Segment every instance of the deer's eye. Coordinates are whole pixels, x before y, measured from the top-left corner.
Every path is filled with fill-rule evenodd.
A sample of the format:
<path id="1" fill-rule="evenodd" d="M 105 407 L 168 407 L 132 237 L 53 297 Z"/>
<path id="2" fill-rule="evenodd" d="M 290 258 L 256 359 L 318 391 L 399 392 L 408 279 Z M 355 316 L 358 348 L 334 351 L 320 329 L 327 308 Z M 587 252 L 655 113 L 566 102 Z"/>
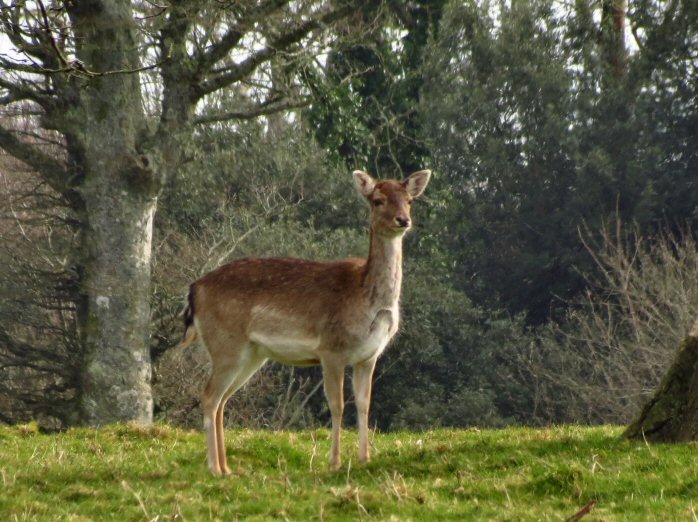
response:
<path id="1" fill-rule="evenodd" d="M 373 205 L 376 207 L 383 205 L 384 205 L 385 201 L 381 199 L 377 199 L 373 200 Z"/>

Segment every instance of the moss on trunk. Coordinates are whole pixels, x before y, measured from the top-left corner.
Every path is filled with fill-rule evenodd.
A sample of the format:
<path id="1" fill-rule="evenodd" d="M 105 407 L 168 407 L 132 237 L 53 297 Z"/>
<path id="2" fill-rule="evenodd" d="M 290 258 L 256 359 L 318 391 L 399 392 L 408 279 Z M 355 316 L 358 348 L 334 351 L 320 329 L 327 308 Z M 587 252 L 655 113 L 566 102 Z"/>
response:
<path id="1" fill-rule="evenodd" d="M 654 395 L 645 405 L 636 419 L 626 430 L 624 435 L 629 438 L 644 438 L 658 442 L 683 442 L 698 439 L 698 337 L 695 330 L 681 343 L 675 360 Z"/>

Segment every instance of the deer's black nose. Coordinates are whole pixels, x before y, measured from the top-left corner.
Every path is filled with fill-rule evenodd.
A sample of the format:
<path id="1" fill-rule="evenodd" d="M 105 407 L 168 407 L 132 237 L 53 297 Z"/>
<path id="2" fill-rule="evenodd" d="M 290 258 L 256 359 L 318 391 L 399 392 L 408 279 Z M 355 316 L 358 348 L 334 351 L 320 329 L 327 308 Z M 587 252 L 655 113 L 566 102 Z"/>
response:
<path id="1" fill-rule="evenodd" d="M 406 228 L 410 226 L 410 219 L 408 218 L 396 217 L 395 219 L 397 224 L 401 227 Z"/>

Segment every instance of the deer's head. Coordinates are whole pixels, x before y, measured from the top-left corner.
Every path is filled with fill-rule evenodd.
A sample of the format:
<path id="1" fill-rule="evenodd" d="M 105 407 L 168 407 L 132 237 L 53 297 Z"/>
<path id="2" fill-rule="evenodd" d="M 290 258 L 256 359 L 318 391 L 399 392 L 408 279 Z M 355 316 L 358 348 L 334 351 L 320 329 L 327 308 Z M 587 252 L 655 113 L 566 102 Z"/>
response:
<path id="1" fill-rule="evenodd" d="M 353 171 L 354 179 L 359 192 L 368 202 L 371 208 L 371 228 L 376 234 L 386 237 L 400 236 L 410 229 L 412 223 L 410 214 L 412 201 L 422 194 L 431 176 L 431 170 L 422 170 L 411 175 L 402 181 L 392 180 L 386 180 L 376 181 L 368 174 L 362 171 Z"/>

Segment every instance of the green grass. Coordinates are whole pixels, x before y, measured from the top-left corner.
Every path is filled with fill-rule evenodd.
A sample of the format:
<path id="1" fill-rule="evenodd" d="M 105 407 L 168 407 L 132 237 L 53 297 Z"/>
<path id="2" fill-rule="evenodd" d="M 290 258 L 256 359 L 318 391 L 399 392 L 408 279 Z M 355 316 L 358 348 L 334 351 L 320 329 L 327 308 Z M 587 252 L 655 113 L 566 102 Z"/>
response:
<path id="1" fill-rule="evenodd" d="M 567 426 L 549 429 L 463 430 L 442 429 L 420 433 L 376 434 L 373 440 L 373 462 L 366 466 L 355 465 L 356 433 L 345 430 L 343 443 L 344 467 L 335 473 L 326 467 L 330 434 L 326 431 L 278 432 L 239 430 L 226 433 L 232 477 L 212 478 L 206 470 L 203 434 L 161 426 L 148 428 L 120 425 L 99 430 L 77 429 L 58 434 L 40 434 L 34 425 L 0 428 L 0 520 L 248 520 L 565 520 L 593 500 L 597 503 L 583 521 L 698 520 L 698 444 L 652 445 L 621 440 L 619 427 L 586 428 Z"/>

